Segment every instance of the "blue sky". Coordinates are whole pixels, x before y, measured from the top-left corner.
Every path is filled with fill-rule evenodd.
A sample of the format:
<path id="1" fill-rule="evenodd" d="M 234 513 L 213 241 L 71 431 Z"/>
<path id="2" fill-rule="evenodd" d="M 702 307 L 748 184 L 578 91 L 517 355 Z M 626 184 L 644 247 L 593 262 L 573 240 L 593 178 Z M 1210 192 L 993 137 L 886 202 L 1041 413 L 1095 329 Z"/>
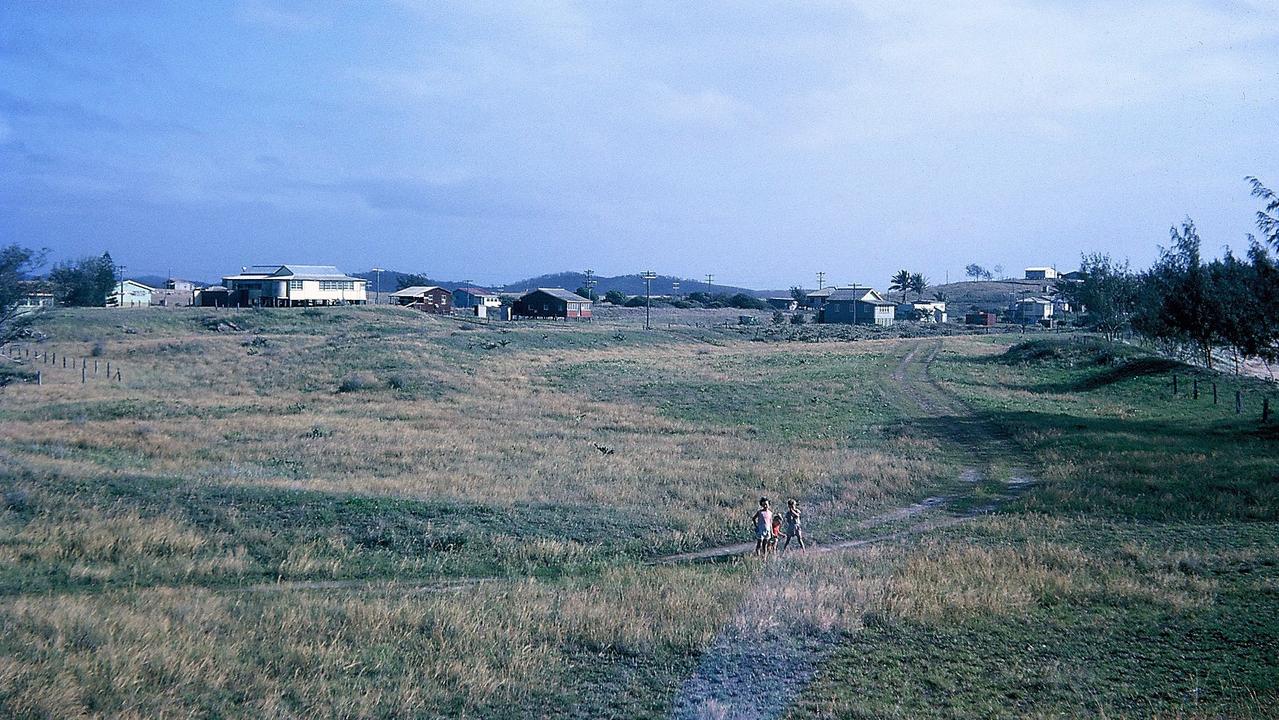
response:
<path id="1" fill-rule="evenodd" d="M 351 272 L 379 266 L 489 283 L 587 266 L 609 276 L 648 269 L 759 287 L 812 286 L 818 269 L 832 282 L 883 284 L 898 267 L 956 280 L 966 263 L 1074 266 L 1081 252 L 1103 250 L 1145 266 L 1176 221 L 1192 215 L 1211 250 L 1243 244 L 1256 208 L 1243 176 L 1279 183 L 1279 2 L 1071 1 L 953 3 L 893 1 L 784 3 L 564 2 L 200 2 L 6 0 L 0 7 L 0 241 L 52 249 L 55 259 L 109 250 L 130 272 L 213 278 L 250 263 L 334 263 Z"/>

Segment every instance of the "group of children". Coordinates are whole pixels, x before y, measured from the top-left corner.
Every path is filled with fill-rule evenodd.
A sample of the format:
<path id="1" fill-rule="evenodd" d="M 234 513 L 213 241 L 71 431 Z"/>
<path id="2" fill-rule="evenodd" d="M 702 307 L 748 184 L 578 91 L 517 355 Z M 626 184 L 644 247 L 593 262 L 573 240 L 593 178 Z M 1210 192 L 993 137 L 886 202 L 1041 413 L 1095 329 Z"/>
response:
<path id="1" fill-rule="evenodd" d="M 760 508 L 753 517 L 757 542 L 755 552 L 756 556 L 765 557 L 775 551 L 783 529 L 783 518 L 785 527 L 785 542 L 782 546 L 783 551 L 788 548 L 792 538 L 797 540 L 801 549 L 806 547 L 802 531 L 800 512 L 796 500 L 790 499 L 787 503 L 787 511 L 783 514 L 773 512 L 768 497 L 760 497 Z"/>

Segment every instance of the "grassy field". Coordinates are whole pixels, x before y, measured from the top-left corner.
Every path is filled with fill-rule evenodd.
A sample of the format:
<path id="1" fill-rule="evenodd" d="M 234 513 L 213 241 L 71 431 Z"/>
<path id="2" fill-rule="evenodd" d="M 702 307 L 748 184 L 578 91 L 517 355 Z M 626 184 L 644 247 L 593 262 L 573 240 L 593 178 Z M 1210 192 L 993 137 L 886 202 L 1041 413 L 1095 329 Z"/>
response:
<path id="1" fill-rule="evenodd" d="M 855 550 L 784 558 L 774 602 L 797 607 L 785 620 L 792 632 L 826 638 L 832 653 L 787 717 L 1122 716 L 1264 716 L 1279 692 L 1279 541 L 1275 435 L 1225 401 L 1220 405 L 1167 396 L 1168 367 L 1090 342 L 1047 340 L 1004 352 L 1016 338 L 871 339 L 757 343 L 754 331 L 691 325 L 644 332 L 632 323 L 480 325 L 391 308 L 249 311 L 183 309 L 59 312 L 42 319 L 40 351 L 90 360 L 89 382 L 58 364 L 42 365 L 44 382 L 0 389 L 0 715 L 20 717 L 301 716 L 346 717 L 662 717 L 707 647 L 757 594 L 760 564 L 746 561 L 678 566 L 649 564 L 660 555 L 742 541 L 757 496 L 801 498 L 818 543 L 883 533 L 880 517 L 929 497 L 948 496 L 956 508 L 981 506 L 1024 467 L 1038 480 L 987 516 Z M 926 368 L 917 363 L 927 342 L 940 350 Z M 120 382 L 104 379 L 108 359 Z"/>

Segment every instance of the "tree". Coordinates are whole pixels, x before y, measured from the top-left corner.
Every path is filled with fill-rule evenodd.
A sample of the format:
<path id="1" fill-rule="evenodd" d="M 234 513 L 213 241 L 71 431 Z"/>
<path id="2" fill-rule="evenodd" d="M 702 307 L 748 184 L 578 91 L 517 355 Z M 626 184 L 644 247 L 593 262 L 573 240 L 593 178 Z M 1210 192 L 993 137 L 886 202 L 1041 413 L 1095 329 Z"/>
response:
<path id="1" fill-rule="evenodd" d="M 910 284 L 912 275 L 908 270 L 902 269 L 897 272 L 890 280 L 889 291 L 902 291 L 902 302 L 905 302 L 906 293 L 910 288 Z"/>
<path id="2" fill-rule="evenodd" d="M 1003 279 L 1004 277 L 1004 267 L 1000 264 L 995 264 L 992 269 L 994 276 Z"/>
<path id="3" fill-rule="evenodd" d="M 626 295 L 618 290 L 614 289 L 606 292 L 604 296 L 604 301 L 614 305 L 623 305 L 627 299 Z"/>
<path id="4" fill-rule="evenodd" d="M 795 300 L 799 305 L 803 306 L 807 300 L 807 295 L 805 290 L 799 286 L 792 286 L 789 291 L 791 298 Z"/>
<path id="5" fill-rule="evenodd" d="M 990 274 L 983 267 L 975 263 L 965 266 L 965 274 L 977 281 Z"/>
<path id="6" fill-rule="evenodd" d="M 397 279 L 397 290 L 403 290 L 410 287 L 430 286 L 432 283 L 430 279 L 424 275 L 420 274 L 400 274 Z"/>
<path id="7" fill-rule="evenodd" d="M 49 278 L 54 290 L 55 298 L 61 304 L 73 306 L 98 307 L 104 306 L 108 295 L 116 284 L 116 266 L 108 252 L 99 257 L 86 257 L 60 263 L 54 267 L 50 273 Z"/>
<path id="8" fill-rule="evenodd" d="M 928 289 L 929 285 L 928 279 L 921 273 L 913 273 L 910 277 L 908 285 L 910 291 L 916 293 L 918 299 L 922 299 L 923 294 Z"/>
<path id="9" fill-rule="evenodd" d="M 942 291 L 938 291 L 933 293 L 933 301 L 937 302 L 944 303 L 948 301 L 949 297 L 948 293 Z"/>
<path id="10" fill-rule="evenodd" d="M 0 345 L 10 342 L 18 337 L 28 322 L 28 317 L 20 313 L 19 303 L 26 291 L 24 285 L 29 274 L 43 263 L 45 253 L 31 250 L 14 244 L 0 249 Z"/>
<path id="11" fill-rule="evenodd" d="M 737 293 L 728 298 L 727 305 L 735 308 L 742 309 L 760 310 L 767 309 L 767 304 L 761 299 L 745 293 Z"/>
<path id="12" fill-rule="evenodd" d="M 1200 251 L 1201 241 L 1193 221 L 1188 218 L 1180 229 L 1173 227 L 1170 231 L 1172 246 L 1162 250 L 1160 260 L 1141 277 L 1138 293 L 1138 310 L 1133 319 L 1134 328 L 1146 335 L 1163 341 L 1190 345 L 1206 367 L 1212 368 L 1212 348 L 1225 340 L 1222 334 L 1225 324 L 1222 305 L 1213 286 L 1213 279 L 1201 259 Z"/>
<path id="13" fill-rule="evenodd" d="M 593 290 L 595 289 L 583 286 L 576 289 L 575 294 L 593 301 L 598 301 L 598 294 Z"/>
<path id="14" fill-rule="evenodd" d="M 1130 322 L 1136 297 L 1136 281 L 1127 262 L 1115 262 L 1106 254 L 1095 253 L 1082 255 L 1080 265 L 1081 281 L 1064 284 L 1060 293 L 1074 306 L 1083 308 L 1085 326 L 1105 335 L 1108 340 L 1115 340 Z"/>
<path id="15" fill-rule="evenodd" d="M 1267 202 L 1264 209 L 1256 213 L 1256 223 L 1264 239 L 1279 251 L 1279 196 L 1260 182 L 1256 177 L 1249 176 L 1245 179 L 1252 185 L 1252 195 Z"/>

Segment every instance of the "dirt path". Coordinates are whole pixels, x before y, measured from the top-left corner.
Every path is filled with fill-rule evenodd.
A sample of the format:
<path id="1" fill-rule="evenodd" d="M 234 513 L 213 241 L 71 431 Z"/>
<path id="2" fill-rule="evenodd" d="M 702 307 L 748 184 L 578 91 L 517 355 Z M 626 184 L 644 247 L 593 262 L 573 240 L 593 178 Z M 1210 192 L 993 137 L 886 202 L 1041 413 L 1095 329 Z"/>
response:
<path id="1" fill-rule="evenodd" d="M 784 582 L 782 562 L 767 562 L 754 582 L 760 590 L 749 592 L 741 607 L 703 655 L 695 672 L 683 683 L 672 704 L 672 720 L 770 720 L 780 717 L 810 682 L 838 644 L 838 638 L 816 633 L 795 632 L 787 628 L 802 627 L 802 623 L 788 622 L 787 607 L 771 606 L 769 586 Z M 935 381 L 928 369 L 944 345 L 941 339 L 914 344 L 890 376 L 900 392 L 929 417 L 943 420 L 944 435 L 976 460 L 985 459 L 990 437 L 1001 437 L 1005 433 L 973 413 Z M 863 527 L 883 525 L 918 517 L 926 518 L 902 530 L 811 547 L 806 553 L 830 553 L 879 543 L 896 542 L 944 527 L 957 525 L 996 509 L 999 503 L 1016 496 L 1035 482 L 1029 474 L 1018 470 L 1007 481 L 1002 500 L 959 514 L 947 512 L 957 496 L 935 496 L 864 520 Z M 667 556 L 658 561 L 668 563 L 705 561 L 753 552 L 753 542 Z M 961 483 L 974 486 L 985 477 L 984 467 L 965 467 L 958 479 Z"/>

